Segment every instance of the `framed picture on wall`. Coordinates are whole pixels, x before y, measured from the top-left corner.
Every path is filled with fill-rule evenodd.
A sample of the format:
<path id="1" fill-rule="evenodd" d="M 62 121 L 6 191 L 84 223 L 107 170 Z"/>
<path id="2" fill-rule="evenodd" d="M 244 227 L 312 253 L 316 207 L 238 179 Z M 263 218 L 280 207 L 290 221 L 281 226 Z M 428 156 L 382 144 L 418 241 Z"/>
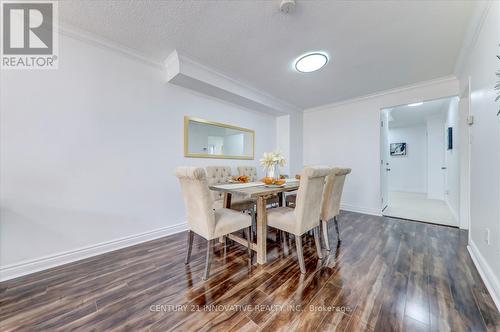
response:
<path id="1" fill-rule="evenodd" d="M 390 146 L 390 155 L 393 156 L 402 156 L 406 155 L 406 143 L 391 143 Z"/>

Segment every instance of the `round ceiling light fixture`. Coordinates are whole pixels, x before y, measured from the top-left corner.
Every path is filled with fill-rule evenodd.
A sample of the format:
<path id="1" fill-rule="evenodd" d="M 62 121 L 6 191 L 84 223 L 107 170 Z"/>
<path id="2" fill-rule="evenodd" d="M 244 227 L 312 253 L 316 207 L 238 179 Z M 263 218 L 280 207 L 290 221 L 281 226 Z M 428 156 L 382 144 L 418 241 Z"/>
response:
<path id="1" fill-rule="evenodd" d="M 294 65 L 295 70 L 299 72 L 306 73 L 313 72 L 318 70 L 325 66 L 329 62 L 329 58 L 327 54 L 323 52 L 309 52 L 299 57 L 295 60 Z"/>

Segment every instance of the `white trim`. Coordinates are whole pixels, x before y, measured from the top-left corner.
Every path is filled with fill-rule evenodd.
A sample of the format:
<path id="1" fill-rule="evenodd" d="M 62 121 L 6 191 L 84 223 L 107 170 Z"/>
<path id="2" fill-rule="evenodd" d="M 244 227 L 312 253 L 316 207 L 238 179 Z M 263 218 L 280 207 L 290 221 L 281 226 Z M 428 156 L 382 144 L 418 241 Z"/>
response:
<path id="1" fill-rule="evenodd" d="M 471 83 L 471 76 L 468 76 L 466 87 L 460 92 L 459 99 L 459 119 L 464 119 L 465 123 L 465 127 L 463 131 L 460 129 L 462 137 L 460 142 L 466 142 L 465 146 L 460 146 L 459 157 L 460 155 L 460 189 L 459 220 L 460 229 L 471 229 L 470 223 L 471 219 L 470 212 L 470 201 L 471 165 L 471 127 L 467 122 L 471 112 L 471 96 L 470 98 L 471 90 L 470 91 Z M 463 110 L 460 106 L 463 98 L 467 99 L 467 106 L 466 113 L 463 115 Z M 468 236 L 470 242 L 471 239 L 471 234 L 469 231 Z M 466 161 L 462 161 L 462 156 L 466 157 Z M 461 170 L 465 170 L 463 174 Z"/>
<path id="2" fill-rule="evenodd" d="M 487 262 L 481 254 L 477 247 L 471 239 L 467 248 L 474 264 L 480 275 L 486 287 L 496 306 L 498 311 L 500 312 L 500 283 L 495 274 Z"/>
<path id="3" fill-rule="evenodd" d="M 130 58 L 160 69 L 164 69 L 164 64 L 160 61 L 158 61 L 138 51 L 94 34 L 76 27 L 66 22 L 63 22 L 57 28 L 59 33 L 77 40 L 105 49 L 110 50 Z"/>
<path id="4" fill-rule="evenodd" d="M 115 52 L 128 57 L 132 59 L 159 69 L 167 71 L 167 77 L 172 78 L 176 73 L 169 67 L 174 61 L 173 57 L 178 57 L 178 62 L 176 66 L 177 71 L 180 71 L 180 59 L 184 65 L 188 64 L 198 70 L 202 70 L 215 76 L 220 79 L 224 79 L 241 89 L 247 90 L 248 94 L 253 95 L 265 100 L 273 107 L 283 112 L 283 114 L 288 114 L 291 112 L 301 112 L 302 109 L 286 101 L 282 100 L 247 83 L 233 78 L 226 74 L 208 67 L 199 62 L 180 54 L 179 55 L 175 49 L 164 61 L 160 61 L 136 50 L 76 27 L 66 22 L 58 26 L 59 33 L 77 40 L 105 49 Z"/>
<path id="5" fill-rule="evenodd" d="M 239 80 L 233 78 L 227 74 L 209 67 L 174 50 L 164 61 L 164 65 L 166 72 L 166 82 L 180 86 L 224 101 L 251 109 L 274 115 L 286 115 L 292 113 L 301 113 L 302 109 L 283 100 L 279 99 L 248 84 Z"/>
<path id="6" fill-rule="evenodd" d="M 366 214 L 378 216 L 382 216 L 382 215 L 381 211 L 377 208 L 373 208 L 356 206 L 348 204 L 341 203 L 341 210 Z"/>
<path id="7" fill-rule="evenodd" d="M 303 113 L 308 113 L 320 111 L 336 107 L 343 105 L 354 103 L 391 94 L 405 92 L 405 91 L 417 89 L 438 84 L 442 84 L 450 82 L 457 81 L 456 77 L 452 75 L 447 76 L 431 80 L 421 82 L 392 89 L 380 91 L 375 93 L 357 97 L 341 101 L 323 105 L 316 107 L 305 109 Z M 388 105 L 387 107 L 393 107 L 398 105 Z M 443 96 L 439 98 L 445 98 L 450 96 Z M 451 96 L 457 95 L 455 94 L 449 95 Z"/>
<path id="8" fill-rule="evenodd" d="M 46 256 L 31 260 L 0 267 L 0 281 L 4 281 L 33 273 L 76 261 L 138 244 L 181 232 L 187 229 L 187 223 L 182 223 L 170 226 L 143 233 L 129 236 L 73 250 Z"/>

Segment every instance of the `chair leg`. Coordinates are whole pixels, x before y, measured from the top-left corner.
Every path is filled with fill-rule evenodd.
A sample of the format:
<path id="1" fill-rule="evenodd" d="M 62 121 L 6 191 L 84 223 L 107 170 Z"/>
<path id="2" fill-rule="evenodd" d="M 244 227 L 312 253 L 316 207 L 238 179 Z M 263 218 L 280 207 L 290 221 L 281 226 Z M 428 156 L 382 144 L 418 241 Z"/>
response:
<path id="1" fill-rule="evenodd" d="M 339 243 L 341 240 L 339 231 L 338 220 L 337 215 L 336 217 L 335 215 L 334 220 L 335 226 L 338 239 Z"/>
<path id="2" fill-rule="evenodd" d="M 257 226 L 256 225 L 256 208 L 255 205 L 251 211 L 251 215 L 252 223 L 251 227 L 252 237 L 253 235 L 253 230 L 256 230 Z"/>
<path id="3" fill-rule="evenodd" d="M 188 264 L 190 260 L 192 248 L 193 238 L 194 233 L 190 230 L 188 230 L 187 237 L 187 244 L 188 246 L 187 251 L 187 255 L 185 260 L 185 264 Z"/>
<path id="4" fill-rule="evenodd" d="M 207 280 L 209 276 L 211 260 L 212 252 L 212 248 L 213 240 L 208 240 L 207 243 L 207 249 L 206 260 L 205 269 L 203 277 L 203 280 Z"/>
<path id="5" fill-rule="evenodd" d="M 324 238 L 325 246 L 327 251 L 330 251 L 330 248 L 328 234 L 328 222 L 326 221 L 321 221 L 323 237 Z"/>
<path id="6" fill-rule="evenodd" d="M 315 243 L 317 252 L 319 259 L 322 259 L 323 257 L 321 245 L 320 241 L 319 230 L 319 226 L 318 226 L 313 229 Z"/>
<path id="7" fill-rule="evenodd" d="M 299 263 L 301 273 L 304 274 L 306 273 L 304 258 L 303 253 L 302 237 L 300 236 L 295 236 L 296 247 L 297 251 L 297 255 Z"/>
<path id="8" fill-rule="evenodd" d="M 250 262 L 252 262 L 253 254 L 253 250 L 251 249 L 251 245 L 253 241 L 253 235 L 252 228 L 251 226 L 244 229 L 246 238 L 247 238 L 247 251 L 249 258 Z"/>

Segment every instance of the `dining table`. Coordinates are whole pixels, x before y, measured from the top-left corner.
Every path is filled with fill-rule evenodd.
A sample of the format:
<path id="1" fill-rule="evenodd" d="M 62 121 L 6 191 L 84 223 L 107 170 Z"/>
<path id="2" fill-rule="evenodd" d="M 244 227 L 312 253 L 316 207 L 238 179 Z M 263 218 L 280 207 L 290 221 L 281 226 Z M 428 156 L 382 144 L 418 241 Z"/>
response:
<path id="1" fill-rule="evenodd" d="M 257 256 L 256 260 L 258 264 L 265 264 L 267 261 L 267 203 L 268 199 L 279 196 L 279 205 L 283 206 L 285 193 L 298 190 L 299 186 L 299 180 L 295 179 L 286 179 L 285 184 L 281 186 L 267 185 L 262 182 L 236 183 L 229 183 L 213 185 L 208 188 L 211 190 L 221 192 L 224 194 L 223 206 L 226 208 L 231 208 L 231 199 L 233 195 L 243 198 L 249 198 L 256 201 L 256 242 L 251 242 L 251 250 L 255 251 Z M 242 245 L 247 246 L 247 240 L 236 234 L 231 234 L 227 237 Z"/>

